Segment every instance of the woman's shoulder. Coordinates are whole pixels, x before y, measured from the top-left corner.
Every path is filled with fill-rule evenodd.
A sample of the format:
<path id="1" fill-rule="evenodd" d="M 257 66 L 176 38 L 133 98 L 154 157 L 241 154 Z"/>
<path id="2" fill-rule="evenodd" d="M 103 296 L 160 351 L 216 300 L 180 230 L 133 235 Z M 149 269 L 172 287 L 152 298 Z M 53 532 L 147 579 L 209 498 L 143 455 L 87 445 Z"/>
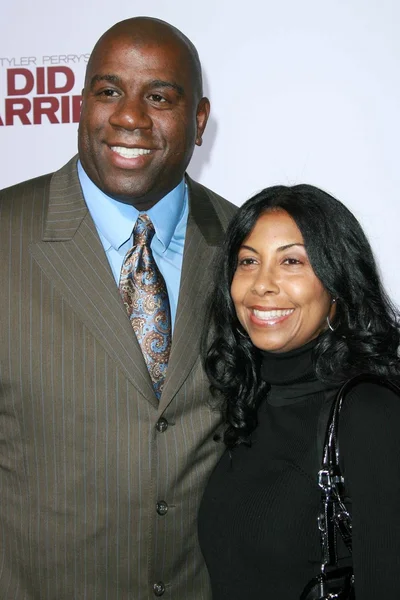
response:
<path id="1" fill-rule="evenodd" d="M 387 436 L 394 435 L 400 440 L 398 433 L 400 426 L 400 386 L 398 392 L 380 383 L 369 381 L 361 381 L 355 385 L 346 395 L 344 399 L 339 428 L 346 437 L 349 435 L 353 438 L 361 435 L 367 438 L 372 435 L 383 439 Z"/>
<path id="2" fill-rule="evenodd" d="M 400 412 L 400 384 L 393 382 L 394 386 L 387 385 L 383 382 L 362 380 L 351 387 L 345 396 L 343 403 L 343 413 L 357 413 L 360 411 L 370 413 L 377 416 L 384 411 L 391 410 Z"/>

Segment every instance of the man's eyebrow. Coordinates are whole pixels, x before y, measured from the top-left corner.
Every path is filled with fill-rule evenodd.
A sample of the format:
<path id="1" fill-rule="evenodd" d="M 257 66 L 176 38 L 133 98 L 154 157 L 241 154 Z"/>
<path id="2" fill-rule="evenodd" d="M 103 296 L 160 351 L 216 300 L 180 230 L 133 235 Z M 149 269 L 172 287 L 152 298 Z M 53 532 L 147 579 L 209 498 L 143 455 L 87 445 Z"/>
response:
<path id="1" fill-rule="evenodd" d="M 185 95 L 183 87 L 177 83 L 163 80 L 156 79 L 150 81 L 147 85 L 147 87 L 167 88 L 175 90 L 181 97 Z M 91 78 L 90 85 L 92 89 L 96 83 L 101 82 L 106 82 L 122 86 L 122 81 L 120 77 L 116 75 L 110 74 L 96 74 Z"/>
<path id="2" fill-rule="evenodd" d="M 148 87 L 168 88 L 173 89 L 181 96 L 185 96 L 184 88 L 180 85 L 174 82 L 156 79 L 149 82 Z"/>
<path id="3" fill-rule="evenodd" d="M 110 74 L 96 74 L 91 78 L 90 83 L 90 87 L 93 88 L 96 83 L 105 81 L 106 82 L 112 83 L 118 85 L 122 84 L 121 83 L 121 79 L 119 76 Z"/>

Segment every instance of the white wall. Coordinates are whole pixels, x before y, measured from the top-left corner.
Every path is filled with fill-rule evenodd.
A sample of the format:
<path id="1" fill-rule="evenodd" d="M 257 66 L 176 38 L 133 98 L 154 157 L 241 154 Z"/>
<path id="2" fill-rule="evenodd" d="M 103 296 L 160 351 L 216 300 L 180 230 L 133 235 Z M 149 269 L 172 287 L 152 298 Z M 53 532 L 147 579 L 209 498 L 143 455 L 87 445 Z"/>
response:
<path id="1" fill-rule="evenodd" d="M 400 202 L 400 170 L 398 166 L 400 131 L 400 90 L 399 69 L 400 47 L 400 3 L 396 0 L 248 0 L 242 3 L 225 0 L 205 0 L 201 2 L 149 0 L 145 5 L 137 0 L 121 0 L 117 3 L 103 0 L 70 0 L 66 3 L 51 3 L 47 0 L 16 0 L 3 6 L 0 29 L 0 117 L 4 120 L 7 69 L 13 68 L 4 58 L 35 57 L 37 67 L 43 66 L 43 56 L 86 55 L 102 32 L 118 20 L 142 14 L 158 17 L 173 23 L 190 37 L 198 48 L 203 65 L 206 91 L 212 101 L 212 115 L 202 148 L 196 150 L 189 172 L 199 180 L 238 205 L 260 188 L 277 183 L 291 184 L 307 181 L 322 187 L 343 201 L 358 217 L 369 235 L 390 293 L 400 304 L 400 271 L 398 267 Z M 49 124 L 45 116 L 41 125 L 20 125 L 18 117 L 14 125 L 0 126 L 1 157 L 0 188 L 57 169 L 76 152 L 76 124 Z M 73 71 L 77 84 L 67 95 L 78 95 L 82 86 L 85 62 L 83 56 L 78 63 L 62 63 Z M 57 85 L 63 85 L 66 77 L 58 76 Z M 32 59 L 28 69 L 36 71 Z"/>

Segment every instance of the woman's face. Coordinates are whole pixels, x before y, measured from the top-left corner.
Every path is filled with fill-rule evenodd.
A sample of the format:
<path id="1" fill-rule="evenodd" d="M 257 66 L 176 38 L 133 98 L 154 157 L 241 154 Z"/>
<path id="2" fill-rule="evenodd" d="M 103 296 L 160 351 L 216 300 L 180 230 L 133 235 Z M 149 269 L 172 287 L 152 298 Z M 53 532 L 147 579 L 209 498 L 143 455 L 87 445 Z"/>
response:
<path id="1" fill-rule="evenodd" d="M 334 308 L 330 296 L 314 273 L 305 250 L 303 238 L 294 220 L 282 209 L 261 214 L 250 234 L 244 241 L 239 251 L 237 266 L 231 286 L 231 294 L 239 321 L 248 334 L 252 342 L 257 348 L 273 352 L 284 352 L 300 347 L 319 335 L 326 327 L 326 316 L 333 318 Z"/>

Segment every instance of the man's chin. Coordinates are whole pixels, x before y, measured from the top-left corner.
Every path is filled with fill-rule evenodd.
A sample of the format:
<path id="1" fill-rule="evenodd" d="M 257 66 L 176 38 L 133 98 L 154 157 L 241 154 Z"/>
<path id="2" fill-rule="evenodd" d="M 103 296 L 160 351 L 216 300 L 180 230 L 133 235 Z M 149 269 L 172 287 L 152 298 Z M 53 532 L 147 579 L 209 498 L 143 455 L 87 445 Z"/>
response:
<path id="1" fill-rule="evenodd" d="M 147 210 L 156 204 L 161 199 L 162 195 L 147 188 L 143 189 L 142 187 L 116 187 L 103 187 L 102 191 L 115 200 L 124 204 L 132 205 L 139 210 Z"/>

